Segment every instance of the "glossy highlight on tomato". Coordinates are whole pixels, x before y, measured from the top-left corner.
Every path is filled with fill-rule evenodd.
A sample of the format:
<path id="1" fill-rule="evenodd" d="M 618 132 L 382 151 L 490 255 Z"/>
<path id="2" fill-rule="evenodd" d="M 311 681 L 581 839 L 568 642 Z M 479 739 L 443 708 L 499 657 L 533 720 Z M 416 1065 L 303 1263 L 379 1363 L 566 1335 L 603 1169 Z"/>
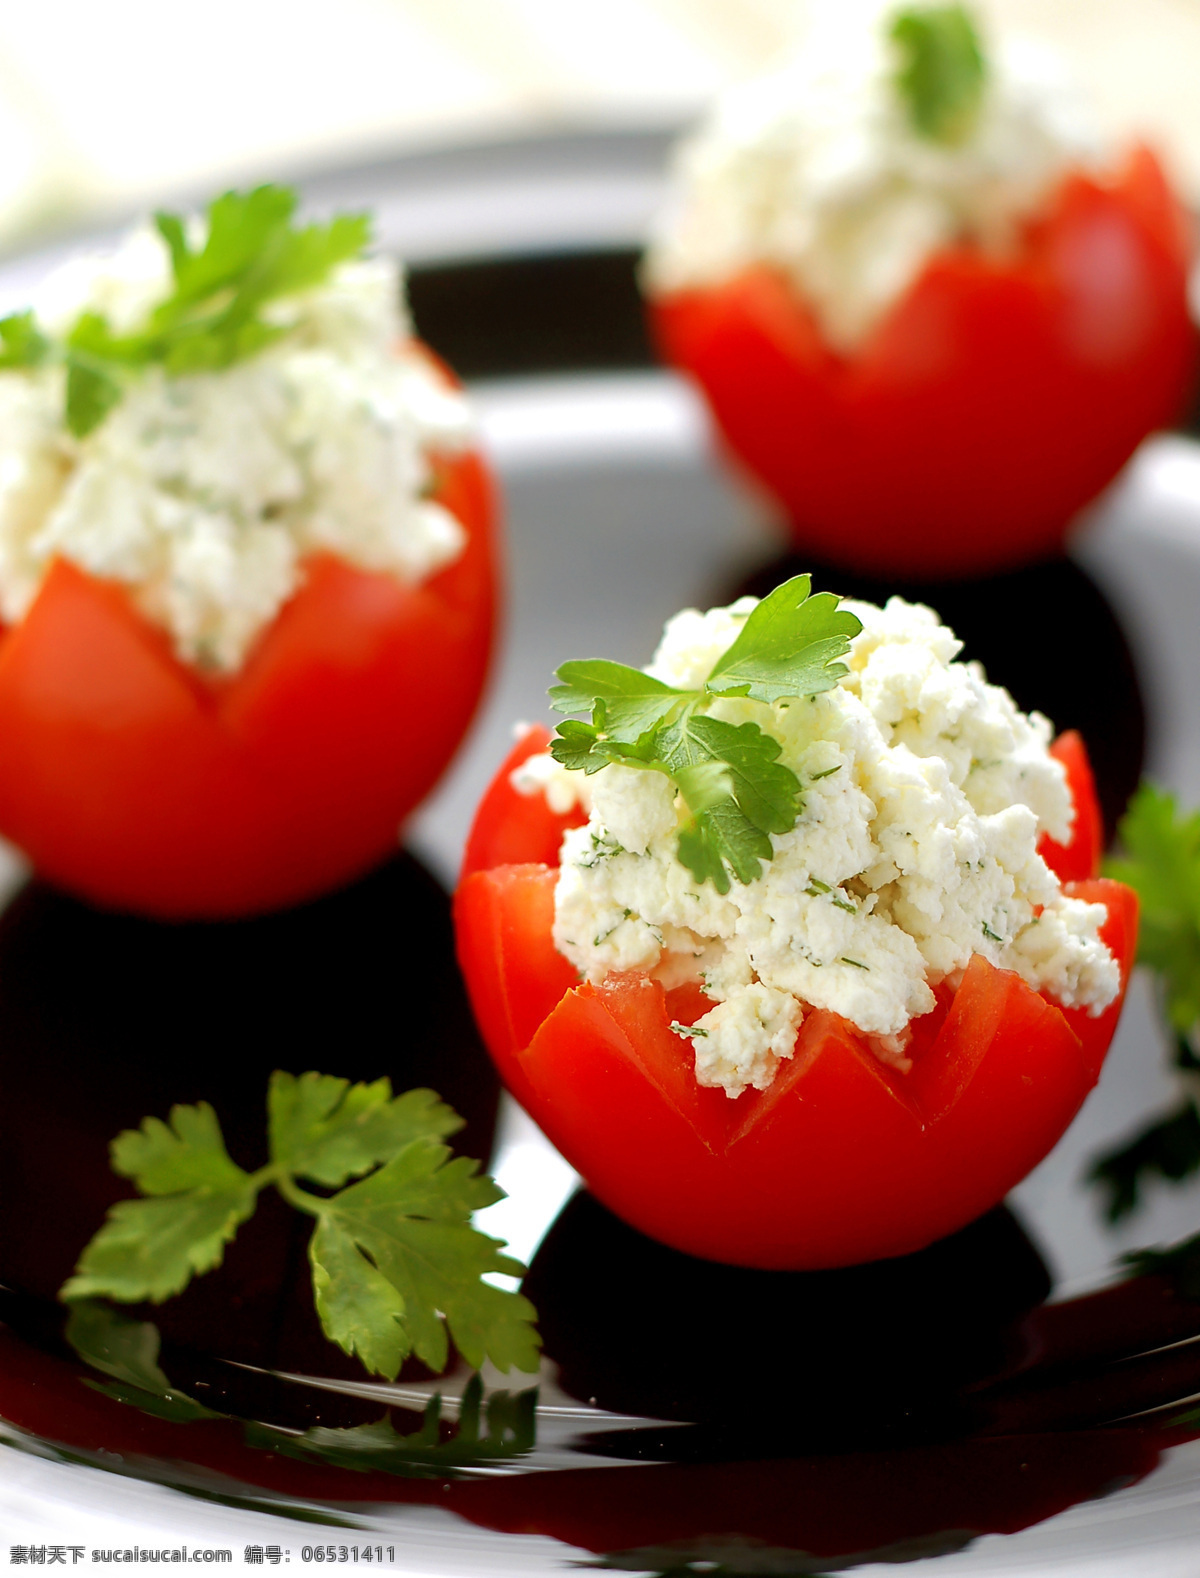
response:
<path id="1" fill-rule="evenodd" d="M 1120 1014 L 1121 998 L 1098 1017 L 1062 1008 L 977 954 L 956 990 L 939 987 L 937 1008 L 914 1023 L 908 1076 L 882 1065 L 850 1023 L 823 1009 L 805 1016 L 793 1053 L 766 1091 L 747 1091 L 735 1100 L 696 1083 L 691 1046 L 669 1026 L 692 1022 L 711 1006 L 694 984 L 666 992 L 657 981 L 638 973 L 612 975 L 599 985 L 582 984 L 551 941 L 556 864 L 549 858 L 544 797 L 521 795 L 509 781 L 515 765 L 548 745 L 547 731 L 533 728 L 509 755 L 480 806 L 455 904 L 459 956 L 481 1032 L 504 1081 L 607 1207 L 649 1236 L 699 1257 L 764 1268 L 816 1269 L 910 1253 L 955 1230 L 996 1204 L 1053 1148 L 1097 1080 Z M 1055 744 L 1076 801 L 1075 831 L 1061 867 L 1058 847 L 1043 839 L 1041 851 L 1074 895 L 1108 908 L 1101 935 L 1121 964 L 1122 997 L 1136 949 L 1137 900 L 1125 885 L 1097 878 L 1099 821 L 1082 741 L 1068 734 Z M 558 818 L 559 835 L 580 816 Z"/>
<path id="2" fill-rule="evenodd" d="M 782 506 L 797 544 L 830 564 L 887 572 L 947 577 L 1020 564 L 1056 551 L 1076 513 L 1111 481 L 1145 435 L 1179 417 L 1192 383 L 1197 353 L 1185 295 L 1191 250 L 1185 216 L 1152 152 L 1138 147 L 1110 181 L 1074 173 L 1063 183 L 1048 211 L 1027 226 L 1015 256 L 996 259 L 969 245 L 940 251 L 854 355 L 842 357 L 825 345 L 814 316 L 788 280 L 766 266 L 751 268 L 721 284 L 660 295 L 648 303 L 652 330 L 664 359 L 694 376 L 704 391 L 728 449 Z"/>
<path id="3" fill-rule="evenodd" d="M 0 634 L 0 832 L 20 847 L 44 878 L 102 906 L 169 918 L 234 916 L 271 910 L 337 887 L 367 870 L 395 850 L 399 825 L 436 783 L 471 721 L 486 676 L 492 645 L 496 597 L 495 500 L 491 481 L 478 455 L 435 458 L 436 496 L 467 528 L 467 544 L 460 557 L 423 583 L 407 586 L 392 575 L 360 571 L 327 554 L 306 560 L 304 583 L 262 635 L 237 675 L 210 680 L 174 656 L 166 635 L 139 612 L 125 589 L 58 560 L 22 623 Z"/>

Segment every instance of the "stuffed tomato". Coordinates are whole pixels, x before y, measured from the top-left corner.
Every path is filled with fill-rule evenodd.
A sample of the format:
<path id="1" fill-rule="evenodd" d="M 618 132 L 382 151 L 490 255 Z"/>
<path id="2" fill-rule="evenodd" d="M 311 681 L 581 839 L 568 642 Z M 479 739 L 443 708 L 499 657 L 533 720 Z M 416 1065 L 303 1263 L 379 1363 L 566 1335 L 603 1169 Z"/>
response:
<path id="1" fill-rule="evenodd" d="M 115 256 L 77 263 L 46 283 L 33 310 L 0 323 L 5 484 L 0 496 L 0 828 L 48 879 L 98 904 L 168 917 L 232 917 L 298 901 L 354 878 L 393 850 L 400 825 L 441 775 L 471 720 L 489 666 L 496 602 L 495 506 L 491 481 L 472 444 L 469 414 L 454 378 L 412 336 L 394 263 L 360 255 L 368 232 L 361 218 L 295 228 L 292 193 L 263 188 L 217 199 L 200 227 L 160 215 L 158 232 L 137 232 Z"/>
<path id="2" fill-rule="evenodd" d="M 960 7 L 907 13 L 865 35 L 851 23 L 836 42 L 733 94 L 682 154 L 678 202 L 648 256 L 645 277 L 651 326 L 663 357 L 699 383 L 728 451 L 780 504 L 798 544 L 833 565 L 947 578 L 1015 564 L 1055 552 L 1077 512 L 1113 478 L 1145 435 L 1179 418 L 1194 377 L 1195 335 L 1186 305 L 1191 226 L 1151 150 L 1109 151 L 1041 60 L 1017 49 L 983 52 Z"/>
<path id="3" fill-rule="evenodd" d="M 819 1268 L 908 1253 L 956 1229 L 994 1205 L 1054 1146 L 1097 1079 L 1119 1015 L 1136 941 L 1137 901 L 1124 885 L 1098 879 L 1099 821 L 1083 743 L 1070 734 L 1049 745 L 1049 726 L 952 656 L 958 644 L 926 609 L 841 605 L 842 634 L 809 618 L 797 593 L 787 658 L 750 601 L 673 620 L 642 687 L 616 664 L 566 664 L 557 704 L 581 711 L 592 688 L 593 722 L 526 733 L 480 804 L 455 902 L 460 957 L 482 1033 L 507 1085 L 605 1204 L 641 1231 L 696 1256 L 767 1268 Z M 786 586 L 757 606 L 777 615 Z"/>

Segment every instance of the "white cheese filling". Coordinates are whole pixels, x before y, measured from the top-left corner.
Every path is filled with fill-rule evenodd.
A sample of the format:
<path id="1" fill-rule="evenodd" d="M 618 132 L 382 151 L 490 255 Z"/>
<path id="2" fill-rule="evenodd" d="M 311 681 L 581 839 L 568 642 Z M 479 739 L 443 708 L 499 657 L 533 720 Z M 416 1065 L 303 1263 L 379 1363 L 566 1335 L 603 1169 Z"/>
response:
<path id="1" fill-rule="evenodd" d="M 884 609 L 848 600 L 865 627 L 852 643 L 846 679 L 824 695 L 770 705 L 740 698 L 717 701 L 712 714 L 735 723 L 753 721 L 781 743 L 781 761 L 799 777 L 804 804 L 792 831 L 770 837 L 774 853 L 759 879 L 721 893 L 697 881 L 676 855 L 676 831 L 686 812 L 666 777 L 613 764 L 590 778 L 536 755 L 515 771 L 512 781 L 524 793 L 542 793 L 557 813 L 582 804 L 590 819 L 564 836 L 555 906 L 554 943 L 589 982 L 619 971 L 651 971 L 669 987 L 697 978 L 716 1006 L 691 1027 L 698 1081 L 736 1094 L 769 1085 L 809 1008 L 834 1010 L 858 1027 L 883 1061 L 904 1069 L 909 1022 L 936 1006 L 932 988 L 980 954 L 1066 1006 L 1101 1013 L 1120 991 L 1119 967 L 1098 934 L 1106 909 L 1067 896 L 1035 848 L 1042 832 L 1069 843 L 1073 811 L 1063 768 L 1047 751 L 1053 729 L 1044 716 L 1022 714 L 1004 689 L 987 683 L 979 664 L 955 661 L 962 644 L 930 609 L 892 598 Z M 727 608 L 683 612 L 670 621 L 648 673 L 677 687 L 698 688 L 734 638 L 755 600 L 745 598 Z"/>
<path id="2" fill-rule="evenodd" d="M 269 314 L 289 332 L 261 353 L 218 372 L 168 378 L 154 366 L 132 379 L 121 401 L 90 435 L 76 440 L 63 425 L 64 375 L 60 367 L 0 374 L 0 616 L 11 624 L 26 615 L 55 556 L 129 587 L 142 611 L 169 632 L 178 656 L 203 668 L 231 673 L 302 581 L 304 556 L 326 550 L 357 567 L 419 583 L 460 556 L 465 532 L 451 512 L 429 497 L 431 452 L 461 450 L 471 431 L 468 408 L 412 343 L 397 264 L 377 258 L 343 264 L 320 287 L 273 304 Z M 62 334 L 84 308 L 105 312 L 118 332 L 135 324 L 170 291 L 168 251 L 156 233 L 142 229 L 111 256 L 75 260 L 46 281 L 32 304 L 39 322 Z"/>
<path id="3" fill-rule="evenodd" d="M 716 284 L 757 263 L 781 269 L 812 308 L 825 342 L 842 354 L 854 351 L 920 274 L 933 254 L 957 242 L 970 241 L 999 256 L 1012 251 L 1023 223 L 1038 211 L 1068 171 L 1101 158 L 1101 142 L 1054 58 L 1021 41 L 985 47 L 989 69 L 980 112 L 966 140 L 951 147 L 917 135 L 893 83 L 897 60 L 886 30 L 891 6 L 827 6 L 824 27 L 797 55 L 764 76 L 726 92 L 699 131 L 682 145 L 676 157 L 676 193 L 648 255 L 644 275 L 652 293 Z"/>

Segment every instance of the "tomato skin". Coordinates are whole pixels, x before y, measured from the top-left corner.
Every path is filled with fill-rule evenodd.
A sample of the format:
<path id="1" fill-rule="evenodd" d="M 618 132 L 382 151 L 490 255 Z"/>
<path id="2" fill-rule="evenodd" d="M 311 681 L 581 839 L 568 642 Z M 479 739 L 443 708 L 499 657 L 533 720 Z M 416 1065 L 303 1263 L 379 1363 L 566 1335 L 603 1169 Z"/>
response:
<path id="1" fill-rule="evenodd" d="M 1059 735 L 1050 746 L 1050 753 L 1064 766 L 1075 809 L 1070 842 L 1065 847 L 1044 834 L 1039 841 L 1038 852 L 1062 881 L 1082 882 L 1098 876 L 1104 847 L 1103 823 L 1090 762 L 1085 744 L 1079 732 L 1072 729 Z"/>
<path id="2" fill-rule="evenodd" d="M 455 899 L 455 928 L 460 957 L 472 959 L 472 1005 L 487 1046 L 509 1090 L 528 1108 L 537 1101 L 518 1056 L 565 993 L 577 984 L 577 975 L 567 960 L 553 946 L 552 932 L 557 866 L 530 863 L 504 865 L 470 874 L 459 886 Z"/>
<path id="3" fill-rule="evenodd" d="M 843 358 L 825 346 L 810 310 L 787 279 L 762 265 L 720 284 L 661 295 L 649 303 L 650 326 L 664 359 L 694 376 L 706 395 L 728 449 L 783 507 L 796 543 L 826 562 L 882 572 L 943 576 L 970 574 L 1044 557 L 1059 547 L 1073 516 L 1111 480 L 1146 434 L 1172 421 L 1184 407 L 1194 374 L 1197 350 L 1185 300 L 1189 253 L 1184 215 L 1151 151 L 1138 147 L 1112 180 L 1102 183 L 1077 173 L 1067 177 L 1047 213 L 1026 228 L 1017 257 L 998 261 L 967 245 L 939 252 L 859 349 Z"/>
<path id="4" fill-rule="evenodd" d="M 363 572 L 324 554 L 305 561 L 305 580 L 232 678 L 209 681 L 174 656 L 166 635 L 141 616 L 124 588 L 57 561 L 23 622 L 0 635 L 0 830 L 28 855 L 41 876 L 100 905 L 170 918 L 237 916 L 295 903 L 360 875 L 394 849 L 400 824 L 431 788 L 465 733 L 484 684 L 492 646 L 496 596 L 495 507 L 491 482 L 477 455 L 437 460 L 438 495 L 467 528 L 468 543 L 461 557 L 420 586 L 406 586 L 390 575 Z"/>
<path id="5" fill-rule="evenodd" d="M 485 1040 L 508 1086 L 606 1206 L 642 1232 L 699 1257 L 764 1268 L 817 1269 L 909 1253 L 961 1227 L 997 1203 L 1056 1143 L 1097 1079 L 1120 1012 L 1120 999 L 1099 1017 L 1062 1008 L 976 955 L 957 990 L 939 987 L 937 1008 L 914 1026 L 911 1073 L 902 1075 L 880 1063 L 852 1025 L 825 1010 L 806 1014 L 793 1052 L 765 1092 L 746 1091 L 734 1101 L 695 1082 L 691 1046 L 669 1026 L 703 1007 L 685 987 L 670 993 L 643 974 L 611 975 L 598 985 L 580 984 L 552 944 L 554 864 L 527 862 L 470 871 L 454 901 L 460 960 Z M 1122 996 L 1136 949 L 1137 897 L 1121 884 L 1098 879 L 1068 884 L 1068 891 L 1108 909 L 1101 934 L 1121 964 Z M 516 797 L 483 803 L 493 848 L 504 843 L 492 821 L 501 803 L 518 824 L 529 814 Z M 521 847 L 520 825 L 506 834 L 510 847 Z M 1087 827 L 1087 805 L 1079 805 L 1075 827 Z"/>
<path id="6" fill-rule="evenodd" d="M 523 733 L 494 777 L 476 811 L 464 851 L 460 880 L 479 870 L 488 870 L 498 865 L 536 863 L 557 866 L 562 836 L 568 828 L 583 824 L 588 819 L 580 808 L 561 816 L 551 811 L 543 794 L 523 795 L 511 783 L 511 774 L 529 757 L 549 751 L 551 734 L 543 725 L 532 725 Z"/>

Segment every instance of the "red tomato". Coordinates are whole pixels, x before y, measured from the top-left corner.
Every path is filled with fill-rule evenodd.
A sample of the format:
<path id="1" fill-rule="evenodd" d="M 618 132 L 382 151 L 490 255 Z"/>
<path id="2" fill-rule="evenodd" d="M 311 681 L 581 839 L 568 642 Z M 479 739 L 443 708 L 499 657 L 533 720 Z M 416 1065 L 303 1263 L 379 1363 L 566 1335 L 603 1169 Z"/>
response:
<path id="1" fill-rule="evenodd" d="M 123 587 L 93 577 L 64 561 L 55 563 L 24 621 L 0 635 L 0 831 L 23 849 L 43 877 L 102 905 L 168 917 L 215 917 L 253 913 L 298 901 L 357 877 L 395 848 L 399 825 L 437 781 L 468 726 L 483 686 L 492 644 L 496 593 L 493 490 L 481 460 L 471 455 L 437 462 L 438 497 L 468 529 L 467 547 L 457 560 L 417 587 L 318 554 L 307 561 L 305 580 L 232 678 L 209 680 L 174 656 L 167 637 L 138 611 Z"/>
<path id="2" fill-rule="evenodd" d="M 665 358 L 695 376 L 705 392 L 729 449 L 784 507 L 797 543 L 827 561 L 876 571 L 949 576 L 1020 563 L 1056 550 L 1074 514 L 1113 478 L 1143 437 L 1179 415 L 1191 384 L 1196 348 L 1185 295 L 1190 252 L 1184 217 L 1152 153 L 1138 148 L 1112 181 L 1069 176 L 1046 214 L 1027 226 L 1017 256 L 999 260 L 967 245 L 940 252 L 854 355 L 842 358 L 825 345 L 811 311 L 785 278 L 764 265 L 715 286 L 663 295 L 650 303 L 651 326 Z"/>
<path id="3" fill-rule="evenodd" d="M 588 819 L 580 809 L 561 817 L 550 811 L 543 794 L 524 796 L 512 784 L 511 775 L 527 758 L 548 751 L 552 735 L 544 726 L 534 725 L 525 730 L 496 774 L 477 809 L 465 848 L 460 880 L 475 870 L 484 870 L 504 864 L 537 862 L 557 866 L 561 840 L 566 828 L 583 824 Z"/>
<path id="4" fill-rule="evenodd" d="M 1057 1006 L 1010 973 L 975 955 L 957 989 L 939 988 L 937 1008 L 916 1022 L 908 1076 L 882 1065 L 853 1026 L 827 1010 L 806 1015 L 792 1056 L 764 1092 L 747 1091 L 735 1101 L 695 1081 L 691 1046 L 669 1028 L 672 1021 L 691 1022 L 712 1005 L 692 986 L 670 992 L 643 974 L 613 975 L 598 986 L 582 985 L 552 943 L 554 862 L 544 859 L 548 838 L 545 802 L 510 789 L 511 756 L 482 803 L 468 849 L 475 851 L 455 900 L 459 956 L 485 1040 L 508 1086 L 604 1203 L 639 1230 L 696 1256 L 766 1268 L 823 1268 L 907 1253 L 959 1228 L 998 1202 L 1055 1144 L 1095 1083 L 1119 1016 L 1120 1000 L 1099 1017 Z M 1068 884 L 1068 891 L 1108 907 L 1102 935 L 1120 962 L 1123 992 L 1136 949 L 1137 897 L 1122 884 L 1098 879 Z M 1062 748 L 1075 762 L 1076 836 L 1088 841 L 1097 814 L 1082 744 L 1064 739 Z M 524 739 L 515 755 L 546 747 L 540 730 Z M 488 850 L 503 850 L 506 863 L 486 865 Z M 1063 855 L 1078 861 L 1074 838 Z M 557 838 L 573 819 L 558 818 Z"/>
<path id="5" fill-rule="evenodd" d="M 1046 834 L 1039 840 L 1038 852 L 1062 881 L 1084 881 L 1098 876 L 1104 845 L 1103 824 L 1092 771 L 1085 744 L 1078 730 L 1069 730 L 1058 736 L 1051 746 L 1051 754 L 1064 765 L 1075 809 L 1070 843 L 1065 846 L 1057 843 Z"/>

